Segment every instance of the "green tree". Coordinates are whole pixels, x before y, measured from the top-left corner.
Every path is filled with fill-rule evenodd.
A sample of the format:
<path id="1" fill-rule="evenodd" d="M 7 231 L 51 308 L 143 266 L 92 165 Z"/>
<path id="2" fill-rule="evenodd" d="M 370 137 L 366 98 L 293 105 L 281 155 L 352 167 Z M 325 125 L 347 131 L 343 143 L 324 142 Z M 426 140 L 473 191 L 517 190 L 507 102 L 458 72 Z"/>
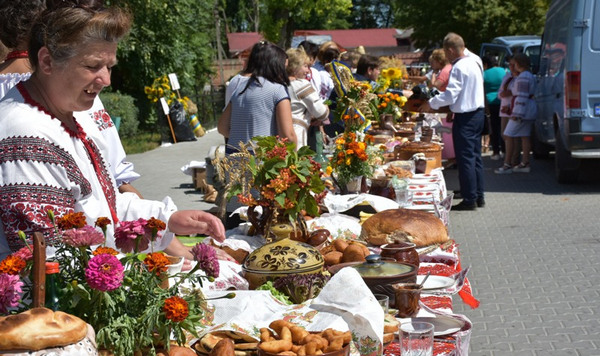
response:
<path id="1" fill-rule="evenodd" d="M 399 28 L 414 28 L 413 38 L 419 48 L 432 48 L 440 46 L 442 38 L 449 32 L 456 32 L 463 37 L 468 47 L 477 52 L 481 43 L 489 41 L 495 37 L 505 35 L 536 34 L 542 34 L 545 18 L 545 14 L 549 6 L 549 0 L 489 0 L 485 1 L 473 0 L 452 1 L 442 0 L 430 0 L 425 3 L 421 0 L 404 0 L 395 13 L 395 26 Z"/>
<path id="2" fill-rule="evenodd" d="M 134 97 L 140 110 L 141 117 L 146 119 L 141 124 L 151 125 L 156 117 L 154 106 L 150 104 L 144 93 L 144 86 L 151 84 L 156 77 L 170 73 L 177 73 L 183 94 L 190 95 L 200 88 L 209 80 L 216 47 L 215 24 L 214 12 L 216 0 L 199 1 L 195 0 L 106 0 L 106 5 L 115 5 L 130 9 L 134 19 L 130 35 L 119 45 L 118 57 L 119 63 L 112 76 L 113 89 L 117 89 Z"/>
<path id="3" fill-rule="evenodd" d="M 284 48 L 289 47 L 294 30 L 298 29 L 298 22 L 305 21 L 314 18 L 322 19 L 319 28 L 332 28 L 331 25 L 338 22 L 337 18 L 344 18 L 349 15 L 352 4 L 352 0 L 314 0 L 310 1 L 296 0 L 264 0 L 261 4 L 260 30 L 268 40 L 278 44 Z"/>
<path id="4" fill-rule="evenodd" d="M 398 1 L 390 0 L 353 0 L 353 5 L 351 13 L 348 19 L 350 21 L 352 28 L 358 29 L 363 28 L 389 28 L 394 22 L 395 12 L 399 5 Z"/>

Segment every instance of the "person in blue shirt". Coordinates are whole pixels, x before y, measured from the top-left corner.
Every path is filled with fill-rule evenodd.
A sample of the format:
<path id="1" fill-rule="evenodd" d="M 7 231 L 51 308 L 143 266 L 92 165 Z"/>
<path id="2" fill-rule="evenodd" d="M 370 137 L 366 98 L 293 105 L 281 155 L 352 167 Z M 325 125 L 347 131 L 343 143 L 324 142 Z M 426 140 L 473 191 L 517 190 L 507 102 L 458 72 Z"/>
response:
<path id="1" fill-rule="evenodd" d="M 498 92 L 504 77 L 506 73 L 506 69 L 498 66 L 498 62 L 496 58 L 492 56 L 484 56 L 482 59 L 484 70 L 483 74 L 484 86 L 484 90 L 486 99 L 487 109 L 489 113 L 490 144 L 492 147 L 492 160 L 499 160 L 505 151 L 504 142 L 502 138 L 500 112 L 500 100 L 498 96 Z"/>

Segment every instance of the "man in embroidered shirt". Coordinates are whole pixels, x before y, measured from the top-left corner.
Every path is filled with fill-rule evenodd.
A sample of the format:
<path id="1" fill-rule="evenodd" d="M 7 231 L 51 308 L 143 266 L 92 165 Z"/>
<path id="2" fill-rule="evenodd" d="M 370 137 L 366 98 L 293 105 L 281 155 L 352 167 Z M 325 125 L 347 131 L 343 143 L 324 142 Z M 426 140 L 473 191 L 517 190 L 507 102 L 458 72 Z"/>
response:
<path id="1" fill-rule="evenodd" d="M 443 41 L 443 48 L 446 56 L 453 65 L 446 91 L 441 93 L 422 105 L 420 111 L 436 110 L 444 106 L 449 106 L 454 115 L 453 132 L 453 140 L 456 154 L 461 192 L 463 201 L 452 208 L 452 210 L 474 210 L 485 205 L 483 181 L 483 164 L 481 154 L 481 135 L 484 123 L 484 104 L 483 71 L 479 57 L 465 50 L 465 45 L 462 37 L 454 33 L 448 33 Z"/>

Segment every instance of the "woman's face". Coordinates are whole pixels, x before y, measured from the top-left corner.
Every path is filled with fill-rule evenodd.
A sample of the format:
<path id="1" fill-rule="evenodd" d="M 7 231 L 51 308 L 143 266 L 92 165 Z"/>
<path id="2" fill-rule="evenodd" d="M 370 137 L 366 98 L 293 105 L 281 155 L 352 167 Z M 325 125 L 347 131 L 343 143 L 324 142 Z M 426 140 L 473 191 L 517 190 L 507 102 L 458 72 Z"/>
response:
<path id="1" fill-rule="evenodd" d="M 48 78 L 51 92 L 49 94 L 53 96 L 53 103 L 58 109 L 65 112 L 76 111 L 85 111 L 92 107 L 94 100 L 103 88 L 111 84 L 110 76 L 112 67 L 117 63 L 116 56 L 117 44 L 108 42 L 99 42 L 88 45 L 84 48 L 74 57 L 63 63 L 52 62 L 52 70 Z"/>
<path id="2" fill-rule="evenodd" d="M 440 70 L 442 68 L 441 63 L 434 59 L 433 58 L 430 62 L 431 68 L 434 70 Z"/>
<path id="3" fill-rule="evenodd" d="M 509 61 L 509 68 L 510 72 L 514 75 L 520 73 L 517 70 L 517 66 L 516 62 L 512 59 L 510 60 Z"/>
<path id="4" fill-rule="evenodd" d="M 294 73 L 294 75 L 296 78 L 300 78 L 302 79 L 306 77 L 310 72 L 309 64 L 307 63 L 305 63 L 297 69 L 296 73 Z"/>

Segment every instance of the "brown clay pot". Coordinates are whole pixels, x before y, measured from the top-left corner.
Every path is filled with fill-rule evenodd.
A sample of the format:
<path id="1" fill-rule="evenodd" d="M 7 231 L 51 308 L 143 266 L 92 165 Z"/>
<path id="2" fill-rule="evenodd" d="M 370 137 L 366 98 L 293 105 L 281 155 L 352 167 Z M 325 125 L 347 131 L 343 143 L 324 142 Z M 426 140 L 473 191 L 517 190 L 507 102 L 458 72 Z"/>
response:
<path id="1" fill-rule="evenodd" d="M 401 242 L 397 242 L 392 244 L 381 245 L 381 256 L 385 258 L 392 258 L 398 262 L 411 264 L 419 267 L 420 262 L 419 255 L 415 247 L 417 246 L 413 243 L 407 242 Z"/>

